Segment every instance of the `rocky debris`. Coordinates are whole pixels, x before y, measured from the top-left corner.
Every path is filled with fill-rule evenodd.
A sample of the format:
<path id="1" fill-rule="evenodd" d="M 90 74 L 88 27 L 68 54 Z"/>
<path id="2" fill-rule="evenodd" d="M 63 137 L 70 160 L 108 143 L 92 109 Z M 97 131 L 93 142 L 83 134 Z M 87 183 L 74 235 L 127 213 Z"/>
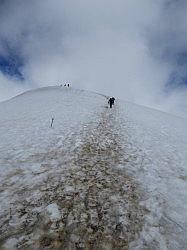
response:
<path id="1" fill-rule="evenodd" d="M 7 212 L 1 221 L 0 246 L 4 249 L 37 249 L 68 249 L 72 250 L 77 249 L 93 250 L 128 249 L 130 244 L 138 235 L 142 227 L 144 214 L 143 209 L 139 203 L 139 192 L 136 183 L 130 178 L 114 166 L 125 164 L 124 152 L 121 151 L 119 135 L 116 131 L 115 114 L 112 109 L 108 112 L 104 112 L 97 127 L 87 126 L 83 131 L 81 144 L 77 144 L 70 153 L 71 157 L 67 162 L 68 154 L 64 157 L 65 161 L 58 165 L 57 172 L 53 171 L 42 184 L 38 185 L 35 197 L 30 192 L 29 196 L 22 192 L 22 196 L 15 203 L 11 205 L 11 212 Z"/>

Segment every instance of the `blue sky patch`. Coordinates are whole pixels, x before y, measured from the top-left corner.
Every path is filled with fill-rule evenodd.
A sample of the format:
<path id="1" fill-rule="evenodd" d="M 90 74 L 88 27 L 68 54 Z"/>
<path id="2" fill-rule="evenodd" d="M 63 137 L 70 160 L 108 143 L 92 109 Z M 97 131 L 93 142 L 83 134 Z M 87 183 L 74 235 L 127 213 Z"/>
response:
<path id="1" fill-rule="evenodd" d="M 4 53 L 2 54 L 0 54 L 0 71 L 5 75 L 11 77 L 16 78 L 20 80 L 24 80 L 24 75 L 23 77 L 22 69 L 24 65 L 24 61 L 22 57 L 21 56 L 20 51 L 16 48 L 10 45 L 10 44 L 8 41 L 1 39 L 1 47 L 4 48 Z"/>
<path id="2" fill-rule="evenodd" d="M 21 69 L 23 66 L 23 62 L 19 56 L 12 54 L 13 55 L 3 56 L 5 55 L 0 55 L 0 70 L 3 74 L 8 76 L 17 78 L 21 80 L 25 79 L 24 78 L 23 75 L 21 71 Z"/>

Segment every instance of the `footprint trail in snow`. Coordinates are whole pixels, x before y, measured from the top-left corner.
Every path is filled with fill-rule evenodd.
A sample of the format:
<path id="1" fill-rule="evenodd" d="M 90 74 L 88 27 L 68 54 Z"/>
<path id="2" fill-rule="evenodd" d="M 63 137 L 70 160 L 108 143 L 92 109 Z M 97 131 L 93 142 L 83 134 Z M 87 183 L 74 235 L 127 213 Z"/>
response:
<path id="1" fill-rule="evenodd" d="M 32 190 L 22 186 L 21 201 L 19 194 L 12 205 L 11 212 L 6 214 L 4 221 L 1 225 L 1 246 L 8 250 L 11 246 L 20 249 L 39 249 L 108 249 L 128 249 L 130 244 L 138 235 L 142 228 L 144 215 L 144 210 L 139 204 L 139 192 L 137 187 L 133 180 L 123 172 L 115 168 L 116 165 L 125 164 L 124 153 L 120 146 L 120 133 L 117 129 L 116 115 L 117 107 L 113 109 L 107 109 L 102 113 L 98 124 L 86 124 L 82 130 L 81 141 L 76 142 L 76 135 L 72 135 L 66 139 L 69 152 L 65 153 L 60 147 L 58 142 L 55 151 L 55 144 L 52 151 L 45 154 L 32 156 L 39 161 L 48 163 L 42 165 L 43 171 L 37 172 L 33 172 L 33 176 L 44 175 L 44 179 L 37 184 Z M 52 167 L 54 158 L 59 159 L 57 168 Z M 37 199 L 31 194 L 37 191 Z"/>

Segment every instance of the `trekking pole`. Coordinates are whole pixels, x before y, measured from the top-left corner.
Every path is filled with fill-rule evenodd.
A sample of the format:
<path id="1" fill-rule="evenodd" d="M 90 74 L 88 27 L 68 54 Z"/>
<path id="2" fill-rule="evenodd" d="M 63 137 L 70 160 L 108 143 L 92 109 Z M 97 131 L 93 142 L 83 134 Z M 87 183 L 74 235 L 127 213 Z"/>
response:
<path id="1" fill-rule="evenodd" d="M 51 125 L 51 129 L 53 125 L 54 117 L 52 117 Z"/>

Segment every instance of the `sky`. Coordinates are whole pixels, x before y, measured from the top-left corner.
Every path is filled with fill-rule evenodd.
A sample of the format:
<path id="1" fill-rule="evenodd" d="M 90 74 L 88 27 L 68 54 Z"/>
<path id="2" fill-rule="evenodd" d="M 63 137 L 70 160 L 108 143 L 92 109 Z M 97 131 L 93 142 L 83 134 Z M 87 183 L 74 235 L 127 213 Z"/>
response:
<path id="1" fill-rule="evenodd" d="M 187 0 L 82 0 L 34 0 L 30 1 L 20 0 L 0 0 L 0 102 L 29 89 L 52 85 L 59 85 L 68 82 L 74 87 L 95 91 L 139 104 L 158 109 L 187 118 Z"/>

